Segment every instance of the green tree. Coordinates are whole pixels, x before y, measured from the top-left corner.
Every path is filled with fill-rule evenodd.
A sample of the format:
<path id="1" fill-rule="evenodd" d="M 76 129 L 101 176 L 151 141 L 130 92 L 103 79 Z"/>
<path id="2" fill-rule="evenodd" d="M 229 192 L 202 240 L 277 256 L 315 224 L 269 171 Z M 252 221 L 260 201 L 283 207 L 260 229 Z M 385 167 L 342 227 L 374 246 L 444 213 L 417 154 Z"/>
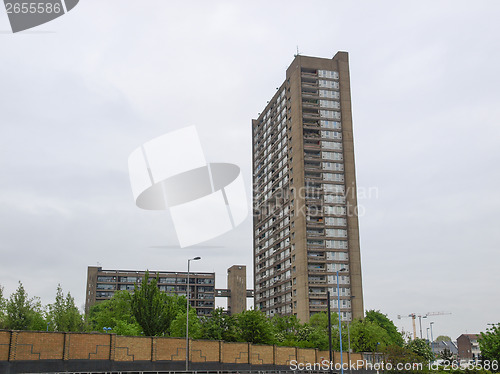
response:
<path id="1" fill-rule="evenodd" d="M 142 282 L 139 287 L 136 282 L 134 292 L 131 298 L 131 304 L 133 315 L 143 330 L 145 335 L 150 336 L 157 336 L 168 335 L 170 332 L 170 326 L 175 317 L 186 308 L 186 298 L 175 295 L 170 296 L 160 292 L 157 285 L 158 278 L 149 280 L 149 271 L 146 271 Z"/>
<path id="2" fill-rule="evenodd" d="M 270 321 L 262 311 L 251 309 L 242 312 L 236 316 L 238 330 L 239 340 L 256 344 L 274 344 L 273 328 Z"/>
<path id="3" fill-rule="evenodd" d="M 2 329 L 6 327 L 5 324 L 5 316 L 6 300 L 5 300 L 3 295 L 4 289 L 1 285 L 0 288 L 0 329 Z"/>
<path id="4" fill-rule="evenodd" d="M 222 308 L 217 308 L 210 314 L 212 315 L 202 317 L 201 324 L 201 339 L 218 340 L 223 340 L 229 342 L 234 342 L 238 340 L 238 335 L 235 317 L 230 315 L 225 314 Z"/>
<path id="5" fill-rule="evenodd" d="M 186 337 L 186 312 L 179 312 L 176 316 L 171 323 L 170 328 L 170 335 L 174 337 Z M 199 339 L 201 336 L 201 324 L 196 312 L 195 308 L 190 308 L 189 313 L 189 337 L 193 339 Z"/>
<path id="6" fill-rule="evenodd" d="M 47 318 L 50 323 L 51 330 L 58 331 L 83 331 L 83 319 L 77 307 L 75 306 L 74 299 L 68 291 L 66 298 L 60 285 L 60 283 L 57 288 L 55 301 L 53 304 L 49 304 L 48 309 L 48 314 Z"/>
<path id="7" fill-rule="evenodd" d="M 481 332 L 481 336 L 479 339 L 479 344 L 483 360 L 488 360 L 491 362 L 496 361 L 500 365 L 500 323 L 491 325 L 493 326 L 489 328 L 485 332 Z"/>
<path id="8" fill-rule="evenodd" d="M 126 291 L 117 291 L 110 300 L 106 300 L 94 305 L 90 310 L 87 316 L 87 330 L 102 332 L 104 327 L 110 327 L 112 332 L 121 335 L 137 336 L 141 334 L 142 330 L 141 326 L 138 324 L 132 312 L 131 303 L 131 295 Z"/>
<path id="9" fill-rule="evenodd" d="M 377 311 L 373 310 L 366 311 L 365 319 L 376 324 L 385 330 L 389 339 L 386 343 L 390 345 L 394 344 L 402 347 L 404 344 L 404 340 L 402 335 L 397 329 L 393 321 L 389 319 L 386 314 L 381 313 L 378 309 Z"/>
<path id="10" fill-rule="evenodd" d="M 311 316 L 309 322 L 303 325 L 299 330 L 297 334 L 297 341 L 296 346 L 304 348 L 317 348 L 321 350 L 329 350 L 328 331 L 328 315 L 325 311 L 320 313 L 317 313 Z M 332 350 L 340 350 L 338 324 L 338 315 L 332 312 L 331 316 Z M 343 336 L 344 342 L 347 342 L 347 330 L 343 330 L 344 335 Z"/>
<path id="11" fill-rule="evenodd" d="M 442 335 L 438 336 L 435 340 L 437 342 L 443 341 L 444 342 L 451 342 L 451 337 Z"/>
<path id="12" fill-rule="evenodd" d="M 297 345 L 297 337 L 300 330 L 303 326 L 295 315 L 287 315 L 283 316 L 277 315 L 270 320 L 274 327 L 275 341 L 280 345 L 289 346 L 293 346 Z"/>
<path id="13" fill-rule="evenodd" d="M 452 353 L 449 348 L 445 347 L 440 353 L 439 355 L 442 360 L 447 361 L 451 363 L 453 359 L 454 358 Z"/>
<path id="14" fill-rule="evenodd" d="M 15 330 L 46 330 L 46 321 L 44 317 L 44 310 L 38 298 L 29 298 L 21 282 L 20 281 L 17 289 L 10 297 L 5 307 L 6 311 L 5 324 L 7 328 Z"/>
<path id="15" fill-rule="evenodd" d="M 385 329 L 375 322 L 372 322 L 369 318 L 364 318 L 366 319 L 353 321 L 350 326 L 351 348 L 356 352 L 374 352 L 379 351 L 385 347 L 394 344 L 392 338 Z"/>
<path id="16" fill-rule="evenodd" d="M 387 372 L 392 373 L 404 373 L 406 374 L 410 371 L 406 370 L 398 371 L 395 369 L 399 363 L 403 367 L 409 364 L 413 365 L 421 363 L 424 369 L 423 372 L 427 372 L 429 370 L 425 370 L 428 362 L 422 357 L 416 354 L 408 348 L 395 345 L 391 345 L 381 349 L 384 354 L 384 361 L 391 364 L 394 369 Z M 411 370 L 411 374 L 417 374 L 423 371 Z"/>
<path id="17" fill-rule="evenodd" d="M 435 359 L 435 355 L 433 353 L 429 345 L 425 340 L 417 338 L 418 339 L 411 340 L 404 346 L 415 354 L 421 357 L 422 359 L 431 361 Z"/>

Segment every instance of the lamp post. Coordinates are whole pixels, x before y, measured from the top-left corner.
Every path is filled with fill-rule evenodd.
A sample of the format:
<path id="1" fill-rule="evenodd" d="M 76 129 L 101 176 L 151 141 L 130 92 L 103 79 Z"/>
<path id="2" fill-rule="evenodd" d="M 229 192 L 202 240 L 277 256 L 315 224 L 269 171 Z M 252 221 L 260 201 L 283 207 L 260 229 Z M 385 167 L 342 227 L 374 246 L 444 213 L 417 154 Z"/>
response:
<path id="1" fill-rule="evenodd" d="M 348 342 L 348 361 L 349 373 L 351 373 L 350 365 L 351 363 L 351 344 L 350 333 L 350 322 L 348 319 L 347 324 Z"/>
<path id="2" fill-rule="evenodd" d="M 329 366 L 330 368 L 329 373 L 332 374 L 331 362 L 332 363 L 333 362 L 332 347 L 331 325 L 331 319 L 330 292 L 328 287 L 327 294 L 327 302 L 328 322 L 328 326 L 329 346 Z"/>
<path id="3" fill-rule="evenodd" d="M 186 297 L 187 301 L 186 306 L 186 364 L 185 362 L 186 373 L 189 369 L 189 334 L 188 336 L 189 328 L 189 309 L 190 287 L 189 283 L 190 267 L 190 261 L 200 260 L 202 258 L 200 257 L 195 257 L 187 260 L 188 267 L 186 268 L 188 269 L 187 274 L 187 280 Z"/>
<path id="4" fill-rule="evenodd" d="M 427 318 L 427 317 L 425 314 L 424 316 L 420 315 L 417 317 L 419 317 L 420 331 L 420 338 L 423 339 L 422 334 L 422 318 Z"/>
<path id="5" fill-rule="evenodd" d="M 340 347 L 340 358 L 341 370 L 341 374 L 344 374 L 343 363 L 342 342 L 341 318 L 340 305 L 340 297 L 339 276 L 339 271 L 344 271 L 347 269 L 343 268 L 339 269 L 341 270 L 337 270 L 337 286 L 338 306 L 338 313 L 339 327 Z"/>
<path id="6" fill-rule="evenodd" d="M 430 322 L 431 339 L 431 350 L 434 355 L 433 339 L 433 329 L 432 329 L 434 322 Z"/>

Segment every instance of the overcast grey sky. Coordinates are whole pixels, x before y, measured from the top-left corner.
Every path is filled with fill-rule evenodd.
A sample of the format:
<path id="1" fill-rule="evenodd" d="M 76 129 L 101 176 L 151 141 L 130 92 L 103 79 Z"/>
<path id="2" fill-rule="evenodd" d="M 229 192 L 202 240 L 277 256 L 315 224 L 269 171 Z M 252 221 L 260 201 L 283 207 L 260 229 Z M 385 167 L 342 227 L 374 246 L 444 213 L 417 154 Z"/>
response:
<path id="1" fill-rule="evenodd" d="M 251 123 L 281 83 L 298 47 L 301 54 L 331 58 L 339 49 L 350 53 L 351 83 L 358 187 L 378 191 L 370 197 L 360 196 L 360 229 L 365 309 L 380 309 L 407 331 L 411 331 L 411 319 L 396 320 L 398 314 L 446 311 L 454 313 L 424 321 L 424 335 L 430 321 L 434 321 L 434 336 L 445 334 L 455 339 L 462 333 L 484 331 L 487 323 L 500 322 L 499 228 L 500 100 L 500 3 L 493 1 L 225 1 L 174 1 L 84 0 L 67 15 L 27 32 L 12 35 L 5 11 L 0 11 L 0 281 L 9 295 L 21 279 L 30 295 L 39 295 L 44 303 L 53 302 L 58 282 L 83 306 L 87 266 L 99 263 L 105 268 L 185 270 L 187 257 L 202 256 L 203 260 L 192 264 L 192 271 L 217 271 L 217 287 L 225 287 L 226 269 L 233 264 L 247 264 L 248 284 L 252 287 L 252 238 L 250 218 L 234 231 L 194 248 L 179 249 L 168 212 L 140 211 L 134 203 L 128 179 L 127 160 L 129 153 L 146 141 L 180 127 L 196 125 L 209 162 L 233 162 L 241 167 L 250 193 L 251 175 Z"/>

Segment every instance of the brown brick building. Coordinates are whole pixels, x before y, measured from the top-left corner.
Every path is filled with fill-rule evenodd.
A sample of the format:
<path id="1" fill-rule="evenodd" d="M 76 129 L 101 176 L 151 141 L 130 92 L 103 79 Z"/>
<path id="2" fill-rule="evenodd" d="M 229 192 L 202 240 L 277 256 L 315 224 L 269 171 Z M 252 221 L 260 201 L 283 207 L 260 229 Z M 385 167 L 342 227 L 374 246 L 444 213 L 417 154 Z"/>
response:
<path id="1" fill-rule="evenodd" d="M 255 306 L 271 316 L 276 314 L 297 315 L 300 320 L 307 321 L 311 315 L 327 309 L 327 290 L 330 291 L 333 310 L 338 310 L 336 270 L 344 269 L 339 276 L 341 318 L 347 320 L 364 316 L 354 153 L 348 53 L 339 51 L 332 59 L 319 58 L 297 55 L 287 70 L 286 78 L 257 119 L 252 121 L 253 136 L 254 228 L 254 276 Z"/>
<path id="2" fill-rule="evenodd" d="M 481 352 L 479 347 L 478 338 L 481 336 L 478 334 L 462 334 L 457 338 L 458 354 L 459 359 L 468 360 L 476 360 L 480 358 Z"/>

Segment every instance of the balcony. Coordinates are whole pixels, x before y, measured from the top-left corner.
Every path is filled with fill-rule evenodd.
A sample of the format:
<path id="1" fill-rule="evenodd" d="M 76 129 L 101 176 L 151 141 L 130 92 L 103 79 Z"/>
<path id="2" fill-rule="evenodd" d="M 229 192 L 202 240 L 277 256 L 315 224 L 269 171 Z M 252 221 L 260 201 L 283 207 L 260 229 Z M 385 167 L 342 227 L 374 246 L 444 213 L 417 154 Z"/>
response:
<path id="1" fill-rule="evenodd" d="M 302 90 L 304 91 L 304 89 L 317 88 L 319 87 L 318 82 L 316 79 L 312 78 L 303 78 L 301 86 L 302 86 Z"/>
<path id="2" fill-rule="evenodd" d="M 308 267 L 308 271 L 311 272 L 321 272 L 321 273 L 325 272 L 325 266 L 320 264 L 309 264 Z"/>
<path id="3" fill-rule="evenodd" d="M 321 153 L 320 151 L 308 150 L 304 150 L 304 158 L 313 159 L 321 159 Z"/>
<path id="4" fill-rule="evenodd" d="M 311 149 L 320 149 L 321 147 L 320 141 L 318 140 L 309 140 L 305 139 L 304 142 L 304 148 Z"/>
<path id="5" fill-rule="evenodd" d="M 319 130 L 312 130 L 304 129 L 303 134 L 305 139 L 306 138 L 321 138 Z"/>
<path id="6" fill-rule="evenodd" d="M 323 217 L 311 216 L 307 216 L 307 225 L 310 226 L 315 226 L 319 225 L 323 226 L 324 222 L 324 221 Z"/>
<path id="7" fill-rule="evenodd" d="M 324 236 L 325 234 L 324 230 L 322 229 L 307 229 L 307 231 L 306 231 L 308 238 L 309 236 L 313 237 Z"/>
<path id="8" fill-rule="evenodd" d="M 308 161 L 310 162 L 305 162 L 304 165 L 305 169 L 315 169 L 319 171 L 321 171 L 321 164 L 320 162 Z"/>
<path id="9" fill-rule="evenodd" d="M 321 298 L 325 298 L 326 300 L 327 294 L 327 293 L 323 291 L 324 292 L 311 292 L 311 289 L 309 292 L 309 297 Z"/>
<path id="10" fill-rule="evenodd" d="M 320 180 L 321 180 L 321 176 L 322 176 L 321 172 L 306 171 L 304 175 L 305 179 Z"/>
<path id="11" fill-rule="evenodd" d="M 322 300 L 310 299 L 310 301 L 309 306 L 313 308 L 323 308 L 327 306 L 327 302 L 326 300 Z"/>
<path id="12" fill-rule="evenodd" d="M 305 128 L 309 127 L 310 128 L 321 128 L 320 123 L 318 120 L 313 119 L 303 118 L 303 124 Z"/>
<path id="13" fill-rule="evenodd" d="M 319 107 L 319 100 L 312 98 L 310 98 L 304 97 L 302 101 L 303 108 L 313 108 L 318 109 Z"/>

